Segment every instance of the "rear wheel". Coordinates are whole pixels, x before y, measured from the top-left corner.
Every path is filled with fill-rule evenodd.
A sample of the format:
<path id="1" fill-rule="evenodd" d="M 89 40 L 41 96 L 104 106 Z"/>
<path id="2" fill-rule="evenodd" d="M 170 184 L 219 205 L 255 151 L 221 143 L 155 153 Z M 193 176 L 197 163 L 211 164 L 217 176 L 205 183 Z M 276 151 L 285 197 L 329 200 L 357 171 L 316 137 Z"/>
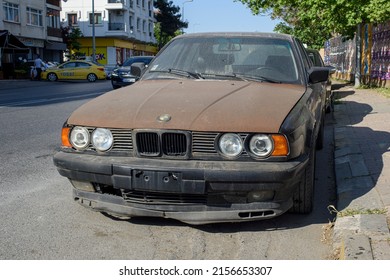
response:
<path id="1" fill-rule="evenodd" d="M 95 82 L 97 80 L 97 76 L 95 74 L 91 73 L 89 75 L 88 73 L 87 80 L 90 82 Z"/>
<path id="2" fill-rule="evenodd" d="M 296 213 L 302 214 L 306 214 L 311 213 L 313 208 L 314 194 L 314 190 L 315 168 L 315 153 L 316 153 L 314 145 L 309 156 L 309 161 L 304 173 L 303 177 L 300 183 L 297 191 L 293 197 L 293 207 L 291 208 L 291 212 Z"/>
<path id="3" fill-rule="evenodd" d="M 56 81 L 58 78 L 56 74 L 52 72 L 50 73 L 48 73 L 47 78 L 49 81 Z"/>

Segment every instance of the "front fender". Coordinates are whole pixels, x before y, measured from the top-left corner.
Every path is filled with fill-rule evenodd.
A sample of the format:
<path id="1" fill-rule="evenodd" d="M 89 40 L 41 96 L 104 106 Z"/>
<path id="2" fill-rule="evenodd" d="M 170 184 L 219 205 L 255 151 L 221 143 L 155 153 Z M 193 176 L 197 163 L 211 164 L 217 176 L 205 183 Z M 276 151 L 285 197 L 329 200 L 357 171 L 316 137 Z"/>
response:
<path id="1" fill-rule="evenodd" d="M 286 135 L 289 141 L 290 147 L 290 158 L 295 158 L 304 154 L 308 154 L 317 138 L 321 120 L 322 110 L 321 84 L 316 84 L 307 87 L 305 93 L 290 112 L 284 121 L 281 127 L 280 132 Z"/>

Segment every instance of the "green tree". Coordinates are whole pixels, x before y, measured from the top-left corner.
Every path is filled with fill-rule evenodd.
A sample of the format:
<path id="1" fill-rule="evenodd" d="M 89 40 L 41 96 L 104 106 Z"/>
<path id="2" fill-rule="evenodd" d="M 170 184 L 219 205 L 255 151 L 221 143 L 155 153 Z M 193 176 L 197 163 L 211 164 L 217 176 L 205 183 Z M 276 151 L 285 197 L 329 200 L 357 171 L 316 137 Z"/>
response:
<path id="1" fill-rule="evenodd" d="M 62 26 L 61 29 L 63 41 L 66 45 L 68 54 L 66 56 L 71 59 L 72 54 L 76 56 L 80 55 L 79 51 L 81 47 L 81 42 L 80 44 L 79 39 L 83 37 L 83 35 L 80 29 L 76 27 L 66 26 Z"/>
<path id="2" fill-rule="evenodd" d="M 334 34 L 339 34 L 348 37 L 352 37 L 356 31 L 357 25 L 364 23 L 369 23 L 382 22 L 390 19 L 390 1 L 386 0 L 234 0 L 241 2 L 250 8 L 253 14 L 269 15 L 274 19 L 279 19 L 283 21 L 275 27 L 275 31 L 291 34 L 296 36 L 311 47 L 319 47 Z"/>
<path id="3" fill-rule="evenodd" d="M 181 21 L 180 7 L 174 6 L 172 1 L 162 0 L 155 0 L 154 5 L 157 11 L 155 14 L 155 16 L 157 23 L 155 29 L 155 36 L 157 41 L 160 48 L 166 44 L 169 40 L 181 33 L 181 30 L 188 27 L 188 23 Z"/>

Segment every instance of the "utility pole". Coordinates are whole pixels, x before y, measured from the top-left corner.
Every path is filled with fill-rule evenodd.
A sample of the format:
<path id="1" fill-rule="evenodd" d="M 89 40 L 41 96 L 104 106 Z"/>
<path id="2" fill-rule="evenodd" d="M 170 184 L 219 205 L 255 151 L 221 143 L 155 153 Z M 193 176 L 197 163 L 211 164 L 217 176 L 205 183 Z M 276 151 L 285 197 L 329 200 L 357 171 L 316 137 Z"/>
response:
<path id="1" fill-rule="evenodd" d="M 96 50 L 95 33 L 95 21 L 94 4 L 94 0 L 92 0 L 92 61 L 95 62 L 96 62 Z"/>
<path id="2" fill-rule="evenodd" d="M 182 22 L 186 21 L 185 20 L 184 15 L 184 4 L 186 3 L 193 2 L 193 0 L 187 0 L 183 2 L 182 5 Z M 184 33 L 184 29 L 182 29 L 182 33 Z"/>
<path id="3" fill-rule="evenodd" d="M 357 26 L 356 43 L 356 60 L 355 79 L 355 88 L 359 87 L 360 86 L 361 70 L 361 28 L 362 24 L 360 24 Z"/>

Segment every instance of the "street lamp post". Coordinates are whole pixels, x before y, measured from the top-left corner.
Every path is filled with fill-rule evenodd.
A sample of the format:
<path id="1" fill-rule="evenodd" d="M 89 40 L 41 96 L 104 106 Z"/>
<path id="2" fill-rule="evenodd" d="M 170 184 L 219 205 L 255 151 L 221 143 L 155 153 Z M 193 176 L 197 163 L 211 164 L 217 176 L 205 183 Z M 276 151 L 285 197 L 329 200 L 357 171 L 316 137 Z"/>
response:
<path id="1" fill-rule="evenodd" d="M 182 19 L 183 23 L 185 19 L 184 16 L 184 4 L 189 2 L 193 2 L 193 0 L 187 0 L 183 2 L 182 5 Z"/>
<path id="2" fill-rule="evenodd" d="M 96 62 L 96 50 L 95 33 L 95 21 L 94 4 L 94 0 L 92 0 L 92 61 Z"/>

